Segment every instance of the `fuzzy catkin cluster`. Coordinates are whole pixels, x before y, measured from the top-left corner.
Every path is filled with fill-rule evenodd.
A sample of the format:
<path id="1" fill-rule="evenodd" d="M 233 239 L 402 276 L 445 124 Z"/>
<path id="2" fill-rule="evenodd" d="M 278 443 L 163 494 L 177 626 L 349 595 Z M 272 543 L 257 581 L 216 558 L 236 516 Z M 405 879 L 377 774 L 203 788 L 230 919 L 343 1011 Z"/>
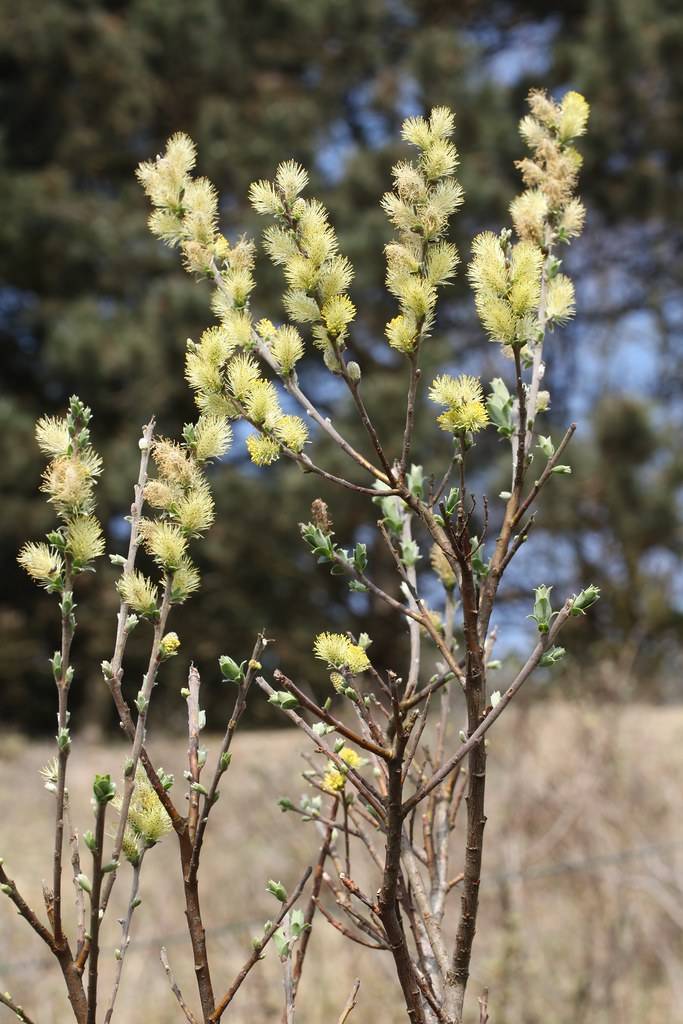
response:
<path id="1" fill-rule="evenodd" d="M 210 269 L 213 260 L 224 260 L 229 250 L 229 244 L 217 230 L 218 202 L 215 186 L 204 177 L 194 178 L 190 175 L 196 163 L 196 148 L 190 137 L 180 132 L 169 138 L 165 153 L 154 160 L 141 163 L 137 170 L 137 177 L 154 207 L 148 222 L 151 232 L 169 245 L 180 246 L 188 271 L 205 273 Z"/>
<path id="2" fill-rule="evenodd" d="M 345 363 L 346 340 L 356 312 L 348 293 L 354 270 L 339 250 L 337 237 L 322 203 L 302 197 L 309 180 L 306 170 L 292 160 L 278 165 L 274 179 L 254 182 L 248 192 L 253 209 L 275 221 L 264 231 L 264 246 L 272 262 L 282 268 L 287 287 L 282 300 L 290 322 L 277 326 L 265 319 L 254 322 L 250 310 L 255 245 L 242 237 L 232 248 L 216 227 L 215 189 L 204 179 L 191 177 L 196 152 L 190 139 L 176 135 L 163 155 L 139 168 L 138 176 L 152 202 L 151 229 L 171 245 L 181 246 L 188 270 L 210 277 L 216 286 L 212 305 L 220 323 L 205 331 L 198 342 L 187 341 L 186 376 L 203 417 L 243 418 L 256 429 L 245 441 L 252 461 L 261 467 L 274 463 L 283 452 L 300 461 L 309 436 L 305 421 L 282 410 L 277 386 L 261 373 L 263 361 L 290 389 L 305 348 L 300 326 L 309 323 L 313 341 L 331 372 L 343 374 L 353 387 L 361 376 L 357 363 Z M 589 105 L 578 93 L 570 92 L 558 104 L 539 91 L 529 95 L 530 112 L 519 127 L 533 154 L 518 163 L 527 188 L 510 206 L 517 242 L 510 231 L 482 233 L 475 238 L 468 274 L 481 322 L 490 339 L 528 358 L 547 326 L 562 323 L 574 314 L 574 288 L 550 250 L 556 242 L 569 240 L 580 232 L 585 211 L 573 194 L 581 158 L 571 142 L 585 131 Z M 401 161 L 393 167 L 394 189 L 383 196 L 382 205 L 397 233 L 386 249 L 388 290 L 399 300 L 399 314 L 386 325 L 389 345 L 412 358 L 433 325 L 438 288 L 452 281 L 458 261 L 457 249 L 447 240 L 449 220 L 464 198 L 455 174 L 459 158 L 453 142 L 454 116 L 446 107 L 436 107 L 428 117 L 407 118 L 401 136 L 419 151 L 415 161 Z M 477 432 L 489 421 L 481 393 L 453 400 L 433 399 L 446 407 L 437 420 L 442 429 L 455 434 Z"/>
<path id="3" fill-rule="evenodd" d="M 403 124 L 401 136 L 419 150 L 419 158 L 414 162 L 401 161 L 393 167 L 394 190 L 383 195 L 382 207 L 396 230 L 396 238 L 385 247 L 387 266 L 386 281 L 388 290 L 398 299 L 400 311 L 387 325 L 385 333 L 390 346 L 405 354 L 413 353 L 432 326 L 438 288 L 452 281 L 459 258 L 455 246 L 445 240 L 450 218 L 463 201 L 463 190 L 453 175 L 458 163 L 457 151 L 450 139 L 454 130 L 454 114 L 444 106 L 433 109 L 428 120 L 421 117 L 408 118 Z"/>
<path id="4" fill-rule="evenodd" d="M 582 160 L 572 141 L 585 132 L 590 108 L 580 93 L 568 92 L 559 104 L 540 91 L 531 91 L 528 100 L 531 112 L 520 121 L 520 132 L 533 154 L 516 163 L 527 188 L 510 205 L 511 218 L 519 241 L 512 245 L 508 231 L 496 236 L 489 232 L 478 235 L 473 241 L 473 258 L 468 271 L 480 320 L 491 340 L 522 348 L 536 342 L 544 326 L 565 323 L 574 314 L 574 289 L 570 278 L 559 271 L 559 261 L 549 258 L 555 243 L 569 241 L 581 233 L 585 215 L 583 204 L 573 195 Z"/>
<path id="5" fill-rule="evenodd" d="M 585 133 L 589 115 L 589 106 L 583 96 L 573 91 L 566 93 L 561 102 L 557 103 L 541 91 L 535 90 L 528 95 L 530 113 L 520 121 L 520 133 L 533 154 L 516 163 L 526 186 L 526 191 L 511 204 L 511 212 L 515 228 L 520 238 L 527 238 L 544 247 L 548 245 L 547 226 L 563 240 L 574 237 L 580 233 L 585 215 L 584 206 L 573 195 L 582 161 L 580 154 L 571 143 Z"/>
<path id="6" fill-rule="evenodd" d="M 62 592 L 69 576 L 90 568 L 92 562 L 104 553 L 104 541 L 100 524 L 94 514 L 95 504 L 94 489 L 102 467 L 101 459 L 91 445 L 89 427 L 91 412 L 75 395 L 70 401 L 68 412 L 64 418 L 44 417 L 36 425 L 36 438 L 40 449 L 49 459 L 43 474 L 41 490 L 48 495 L 48 502 L 55 508 L 60 525 L 47 536 L 47 542 L 29 542 L 22 547 L 18 560 L 29 576 L 50 592 Z"/>
<path id="7" fill-rule="evenodd" d="M 468 276 L 474 291 L 476 308 L 483 327 L 492 341 L 512 346 L 521 346 L 535 340 L 538 330 L 538 307 L 541 290 L 542 250 L 535 244 L 526 240 L 510 246 L 508 235 L 498 236 L 489 231 L 477 235 L 473 242 L 473 257 L 468 270 Z"/>
<path id="8" fill-rule="evenodd" d="M 249 194 L 250 203 L 258 213 L 274 218 L 275 223 L 264 231 L 264 246 L 272 262 L 281 267 L 288 286 L 283 298 L 284 307 L 290 319 L 299 324 L 310 323 L 314 345 L 323 353 L 324 360 L 330 371 L 339 372 L 340 354 L 344 349 L 349 327 L 355 316 L 356 310 L 348 295 L 348 289 L 353 277 L 353 269 L 347 258 L 340 254 L 337 237 L 324 206 L 316 199 L 303 199 L 301 194 L 308 182 L 307 171 L 292 161 L 279 165 L 273 182 L 262 180 L 252 184 Z M 282 352 L 292 340 L 298 352 L 294 335 L 270 334 L 269 330 L 262 337 L 285 372 L 288 359 L 283 362 Z"/>
<path id="9" fill-rule="evenodd" d="M 342 634 L 325 632 L 318 635 L 315 640 L 313 649 L 315 657 L 327 664 L 329 668 L 348 672 L 352 675 L 360 674 L 370 668 L 370 661 L 364 649 Z"/>
<path id="10" fill-rule="evenodd" d="M 484 401 L 483 389 L 479 378 L 468 375 L 461 375 L 455 378 L 450 375 L 441 375 L 433 381 L 428 395 L 432 401 L 445 407 L 445 411 L 436 419 L 442 430 L 455 434 L 475 433 L 486 427 L 489 418 Z"/>
<path id="11" fill-rule="evenodd" d="M 170 818 L 150 783 L 143 769 L 138 768 L 135 777 L 135 784 L 128 811 L 123 841 L 122 850 L 126 860 L 133 865 L 139 864 L 144 852 L 162 840 L 172 829 Z M 120 811 L 122 806 L 122 799 L 118 796 L 114 801 L 115 808 Z"/>
<path id="12" fill-rule="evenodd" d="M 212 415 L 201 416 L 197 424 L 185 426 L 183 445 L 164 437 L 157 439 L 151 447 L 157 475 L 145 485 L 144 500 L 156 512 L 155 516 L 141 519 L 139 528 L 144 547 L 170 584 L 170 603 L 182 603 L 199 588 L 199 574 L 188 553 L 189 540 L 203 537 L 214 521 L 214 503 L 203 466 L 209 460 L 227 453 L 231 439 L 230 426 L 224 418 Z M 120 595 L 138 615 L 154 618 L 159 607 L 159 586 L 140 571 L 123 572 L 117 584 Z"/>

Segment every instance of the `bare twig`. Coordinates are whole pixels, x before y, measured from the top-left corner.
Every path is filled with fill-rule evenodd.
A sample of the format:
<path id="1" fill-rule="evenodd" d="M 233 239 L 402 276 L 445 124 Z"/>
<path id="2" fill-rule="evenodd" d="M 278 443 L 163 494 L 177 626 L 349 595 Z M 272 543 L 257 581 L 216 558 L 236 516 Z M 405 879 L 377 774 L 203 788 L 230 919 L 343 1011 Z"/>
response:
<path id="1" fill-rule="evenodd" d="M 357 998 L 359 989 L 361 984 L 360 979 L 357 978 L 354 983 L 351 992 L 339 1017 L 337 1024 L 344 1024 L 357 1004 Z"/>
<path id="2" fill-rule="evenodd" d="M 333 835 L 336 825 L 335 820 L 339 804 L 339 797 L 333 796 L 329 813 L 329 823 L 324 826 L 324 834 L 318 857 L 313 873 L 313 882 L 304 917 L 304 928 L 300 941 L 293 968 L 292 984 L 293 990 L 293 998 L 296 998 L 310 939 L 312 925 L 317 907 L 317 902 L 322 885 L 325 863 L 330 853 Z"/>
<path id="3" fill-rule="evenodd" d="M 79 842 L 79 835 L 72 822 L 70 811 L 69 796 L 68 791 L 65 795 L 64 811 L 65 819 L 71 850 L 71 861 L 75 896 L 77 931 L 77 955 L 81 952 L 85 942 L 85 899 L 84 892 L 77 880 L 81 872 Z"/>
<path id="4" fill-rule="evenodd" d="M 386 484 L 390 484 L 390 477 L 376 468 L 361 454 L 352 447 L 333 425 L 329 418 L 323 416 L 300 387 L 296 373 L 294 372 L 282 380 L 285 388 L 304 410 L 318 425 L 351 459 L 377 479 Z M 255 349 L 259 355 L 273 370 L 277 371 L 273 358 L 267 348 L 259 339 L 256 339 Z M 223 287 L 223 283 L 218 272 L 214 267 L 214 277 L 219 287 Z"/>
<path id="5" fill-rule="evenodd" d="M 18 912 L 53 952 L 57 949 L 54 937 L 29 906 L 19 892 L 14 881 L 7 875 L 2 861 L 0 861 L 0 883 L 3 887 L 2 891 L 16 907 Z"/>
<path id="6" fill-rule="evenodd" d="M 10 993 L 6 991 L 4 992 L 0 991 L 0 1004 L 4 1005 L 13 1012 L 17 1019 L 24 1024 L 37 1024 L 24 1010 L 23 1007 L 14 1002 Z"/>
<path id="7" fill-rule="evenodd" d="M 145 851 L 143 847 L 138 861 L 132 867 L 133 873 L 126 917 L 120 920 L 122 931 L 121 944 L 116 955 L 115 977 L 109 1005 L 105 1015 L 104 1024 L 109 1024 L 112 1017 L 121 979 L 124 962 L 130 941 L 130 934 L 133 914 L 138 904 L 138 896 L 140 875 Z"/>
<path id="8" fill-rule="evenodd" d="M 521 503 L 513 519 L 513 529 L 519 524 L 525 514 L 534 502 L 552 474 L 553 469 L 557 465 L 567 446 L 571 441 L 576 430 L 576 423 L 572 423 L 568 428 L 553 455 L 549 458 L 539 479 L 535 482 L 528 495 Z"/>
<path id="9" fill-rule="evenodd" d="M 169 962 L 166 949 L 163 946 L 160 951 L 160 959 L 167 976 L 171 989 L 177 1000 L 179 1005 L 185 1016 L 189 1024 L 200 1024 L 188 1006 L 176 981 Z"/>
<path id="10" fill-rule="evenodd" d="M 488 1007 L 488 989 L 484 989 L 478 1000 L 479 1006 L 479 1024 L 488 1024 L 489 1020 Z"/>
<path id="11" fill-rule="evenodd" d="M 347 938 L 357 944 L 369 949 L 378 950 L 388 950 L 389 946 L 385 942 L 373 941 L 368 941 L 355 934 L 327 910 L 322 902 L 318 898 L 317 903 L 318 908 L 325 919 L 337 930 Z M 349 909 L 346 907 L 341 907 L 348 913 Z"/>

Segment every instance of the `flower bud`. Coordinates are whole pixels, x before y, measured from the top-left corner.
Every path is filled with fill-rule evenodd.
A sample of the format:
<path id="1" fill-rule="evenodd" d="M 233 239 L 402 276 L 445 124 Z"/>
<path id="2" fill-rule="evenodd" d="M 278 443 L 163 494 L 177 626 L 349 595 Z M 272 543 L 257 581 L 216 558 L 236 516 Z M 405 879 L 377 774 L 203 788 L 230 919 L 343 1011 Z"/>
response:
<path id="1" fill-rule="evenodd" d="M 162 660 L 166 660 L 176 655 L 180 646 L 180 640 L 176 632 L 169 632 L 163 636 L 159 646 L 159 655 Z"/>

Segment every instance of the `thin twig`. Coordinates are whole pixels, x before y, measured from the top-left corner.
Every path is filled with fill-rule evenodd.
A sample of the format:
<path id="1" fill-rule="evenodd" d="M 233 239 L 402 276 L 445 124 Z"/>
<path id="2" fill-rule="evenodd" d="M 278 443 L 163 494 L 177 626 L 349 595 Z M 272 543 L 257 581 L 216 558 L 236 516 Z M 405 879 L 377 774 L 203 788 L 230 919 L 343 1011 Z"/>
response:
<path id="1" fill-rule="evenodd" d="M 119 820 L 112 853 L 112 861 L 119 863 L 128 816 L 128 812 L 135 785 L 135 775 L 144 741 L 147 716 L 149 704 L 161 661 L 160 648 L 171 606 L 172 578 L 167 574 L 157 621 L 154 625 L 154 630 L 147 670 L 145 674 L 139 696 L 139 711 L 132 742 L 132 747 L 128 760 L 127 769 L 119 814 Z M 111 878 L 106 881 L 104 889 L 102 910 L 106 910 L 113 885 L 115 872 L 112 872 Z"/>
<path id="2" fill-rule="evenodd" d="M 85 895 L 83 890 L 76 880 L 81 873 L 79 842 L 79 835 L 72 822 L 70 811 L 69 795 L 67 790 L 65 794 L 64 813 L 67 830 L 71 847 L 71 859 L 75 896 L 77 931 L 77 955 L 82 949 L 85 942 Z"/>
<path id="3" fill-rule="evenodd" d="M 357 733 L 312 700 L 286 676 L 277 668 L 273 674 L 276 681 L 295 696 L 301 705 L 314 714 L 327 724 L 333 727 L 338 733 L 357 745 L 370 752 L 375 754 L 385 760 L 392 755 L 390 750 L 375 743 L 371 740 Z"/>
<path id="4" fill-rule="evenodd" d="M 55 939 L 45 925 L 40 921 L 35 913 L 29 906 L 19 892 L 13 879 L 8 876 L 4 868 L 3 863 L 0 859 L 0 882 L 4 887 L 2 891 L 16 907 L 18 912 L 53 952 L 56 948 Z"/>
<path id="5" fill-rule="evenodd" d="M 318 857 L 313 873 L 313 882 L 312 889 L 304 916 L 304 927 L 294 963 L 292 981 L 294 998 L 296 998 L 310 939 L 313 921 L 317 907 L 317 901 L 322 885 L 325 863 L 330 853 L 333 835 L 336 824 L 335 820 L 339 804 L 339 798 L 335 795 L 331 800 L 328 823 L 324 827 L 324 834 Z"/>
<path id="6" fill-rule="evenodd" d="M 93 859 L 93 877 L 90 897 L 91 901 L 90 930 L 90 945 L 87 994 L 88 1003 L 87 1024 L 96 1024 L 97 1006 L 99 943 L 99 933 L 101 917 L 100 908 L 100 900 L 102 883 L 103 849 L 107 803 L 98 801 L 96 807 L 95 842 L 92 855 Z"/>
<path id="7" fill-rule="evenodd" d="M 36 1022 L 26 1013 L 22 1007 L 14 1002 L 9 992 L 5 991 L 5 992 L 0 991 L 0 1004 L 4 1005 L 13 1012 L 19 1021 L 23 1022 L 23 1024 L 36 1024 Z"/>
<path id="8" fill-rule="evenodd" d="M 120 920 L 122 931 L 121 945 L 117 953 L 114 984 L 109 1005 L 105 1015 L 104 1024 L 109 1024 L 112 1017 L 121 979 L 124 962 L 130 941 L 130 934 L 133 914 L 139 902 L 138 897 L 140 875 L 145 851 L 144 847 L 138 860 L 132 867 L 133 873 L 126 917 Z"/>
<path id="9" fill-rule="evenodd" d="M 461 746 L 457 752 L 429 779 L 425 785 L 406 801 L 403 806 L 404 817 L 422 801 L 427 794 L 444 780 L 483 738 L 538 665 L 543 655 L 556 638 L 570 615 L 573 601 L 568 599 L 556 617 L 548 634 L 539 640 L 522 668 L 511 684 L 502 696 L 496 707 L 491 709 L 478 727 Z"/>
<path id="10" fill-rule="evenodd" d="M 197 872 L 205 833 L 210 812 L 217 800 L 218 786 L 223 775 L 227 769 L 229 761 L 227 757 L 237 725 L 246 707 L 247 696 L 256 672 L 261 668 L 260 658 L 268 642 L 263 633 L 259 633 L 245 675 L 239 685 L 234 707 L 226 729 L 218 756 L 214 773 L 205 797 L 201 815 L 194 839 L 188 877 L 192 880 Z"/>
<path id="11" fill-rule="evenodd" d="M 176 981 L 169 962 L 166 949 L 163 946 L 160 951 L 160 959 L 167 976 L 171 989 L 177 1000 L 189 1024 L 200 1024 L 188 1006 Z"/>
<path id="12" fill-rule="evenodd" d="M 357 978 L 354 983 L 352 989 L 338 1020 L 337 1024 L 344 1024 L 357 1004 L 357 997 L 361 982 L 359 978 Z"/>
<path id="13" fill-rule="evenodd" d="M 61 900 L 63 839 L 64 833 L 64 807 L 66 795 L 66 776 L 70 745 L 68 741 L 68 695 L 70 684 L 70 652 L 75 630 L 75 619 L 70 605 L 73 600 L 73 582 L 71 557 L 66 556 L 61 606 L 62 635 L 61 642 L 61 671 L 56 681 L 58 693 L 58 771 L 56 795 L 56 809 L 53 860 L 53 930 L 57 947 L 64 947 L 64 936 L 62 928 Z"/>
<path id="14" fill-rule="evenodd" d="M 488 1007 L 488 989 L 484 989 L 478 1000 L 479 1006 L 479 1024 L 488 1024 L 489 1020 Z"/>
<path id="15" fill-rule="evenodd" d="M 323 416 L 300 387 L 296 373 L 294 372 L 283 379 L 283 384 L 291 396 L 301 405 L 304 410 L 318 425 L 351 459 L 377 479 L 386 484 L 390 484 L 390 477 L 379 470 L 362 455 L 352 447 L 333 425 L 329 418 Z M 277 369 L 272 356 L 265 345 L 258 339 L 255 345 L 255 350 L 262 359 L 277 373 Z M 223 286 L 219 273 L 214 269 L 214 276 L 219 286 Z"/>
<path id="16" fill-rule="evenodd" d="M 317 903 L 318 908 L 325 919 L 337 930 L 347 938 L 359 945 L 369 949 L 378 950 L 389 950 L 388 944 L 375 941 L 368 941 L 353 933 L 350 929 L 345 926 L 343 922 L 334 917 L 325 907 L 323 903 L 318 898 Z M 343 907 L 344 910 L 348 913 L 348 908 Z"/>
<path id="17" fill-rule="evenodd" d="M 221 1017 L 253 967 L 260 959 L 263 951 L 279 927 L 282 921 L 298 900 L 312 872 L 312 868 L 308 867 L 292 894 L 283 905 L 275 920 L 271 922 L 262 939 L 256 944 L 252 952 L 238 973 L 230 987 L 217 1003 L 209 1018 L 210 1024 L 215 1024 Z"/>
<path id="18" fill-rule="evenodd" d="M 576 423 L 572 423 L 567 430 L 553 455 L 549 458 L 539 479 L 535 482 L 528 495 L 521 503 L 513 519 L 513 529 L 517 526 L 526 512 L 534 502 L 541 490 L 552 474 L 553 469 L 558 463 L 565 449 L 570 442 L 576 430 Z"/>
<path id="19" fill-rule="evenodd" d="M 296 711 L 289 709 L 283 709 L 286 716 L 305 733 L 318 749 L 328 757 L 340 771 L 342 771 L 363 797 L 373 808 L 382 820 L 384 816 L 384 809 L 381 798 L 372 785 L 360 776 L 355 770 L 351 768 L 332 750 L 324 745 L 322 740 Z M 263 677 L 259 676 L 256 681 L 260 688 L 270 696 L 276 692 Z"/>
<path id="20" fill-rule="evenodd" d="M 200 707 L 199 702 L 201 679 L 197 668 L 192 664 L 189 669 L 188 680 L 187 712 L 188 716 L 188 760 L 190 776 L 188 820 L 188 834 L 191 842 L 194 842 L 199 814 L 200 793 L 195 787 L 200 783 L 201 768 L 199 760 Z"/>

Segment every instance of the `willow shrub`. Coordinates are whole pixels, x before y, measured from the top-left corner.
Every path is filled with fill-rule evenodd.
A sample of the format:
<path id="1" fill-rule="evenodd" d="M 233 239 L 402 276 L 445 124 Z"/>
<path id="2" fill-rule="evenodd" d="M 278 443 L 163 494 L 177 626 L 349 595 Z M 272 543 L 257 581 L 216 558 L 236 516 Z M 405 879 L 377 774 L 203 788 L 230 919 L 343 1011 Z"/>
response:
<path id="1" fill-rule="evenodd" d="M 455 277 L 460 257 L 448 235 L 464 196 L 458 180 L 453 115 L 446 107 L 404 122 L 403 137 L 415 154 L 393 167 L 393 187 L 380 202 L 395 232 L 386 249 L 386 284 L 397 305 L 384 335 L 406 380 L 405 425 L 399 452 L 386 449 L 364 400 L 361 365 L 347 355 L 356 312 L 348 292 L 354 274 L 321 202 L 305 197 L 307 171 L 291 161 L 280 165 L 273 181 L 256 181 L 249 192 L 252 206 L 268 220 L 262 247 L 284 275 L 284 321 L 278 324 L 253 316 L 255 244 L 244 238 L 231 244 L 218 229 L 218 195 L 209 180 L 194 176 L 195 146 L 184 134 L 172 137 L 163 155 L 139 167 L 138 177 L 152 205 L 151 232 L 180 252 L 189 273 L 212 281 L 215 323 L 187 346 L 186 375 L 200 413 L 177 440 L 156 436 L 153 420 L 143 430 L 127 557 L 110 556 L 120 568 L 118 620 L 112 655 L 101 667 L 131 749 L 115 783 L 108 773 L 93 782 L 94 827 L 80 836 L 71 820 L 66 780 L 72 745 L 68 707 L 78 579 L 105 551 L 95 504 L 95 487 L 102 465 L 90 441 L 90 411 L 75 397 L 63 419 L 41 419 L 35 435 L 47 461 L 42 487 L 58 521 L 43 543 L 27 543 L 18 557 L 25 570 L 60 603 L 61 643 L 51 662 L 58 697 L 57 753 L 41 774 L 55 798 L 53 878 L 45 893 L 47 922 L 27 905 L 4 863 L 0 867 L 1 890 L 56 956 L 78 1024 L 111 1020 L 139 898 L 141 871 L 166 833 L 176 833 L 199 1008 L 192 1009 L 178 988 L 164 950 L 160 954 L 180 1010 L 189 1022 L 217 1022 L 271 941 L 284 971 L 284 1020 L 292 1022 L 311 928 L 323 916 L 353 942 L 392 958 L 407 1014 L 413 1024 L 462 1022 L 477 915 L 485 824 L 486 733 L 538 666 L 552 666 L 564 655 L 559 636 L 570 616 L 582 616 L 600 595 L 592 585 L 553 606 L 550 586 L 538 585 L 530 612 L 538 631 L 536 643 L 505 692 L 489 691 L 495 635 L 490 626 L 503 574 L 530 532 L 542 490 L 571 470 L 562 460 L 575 426 L 557 442 L 539 432 L 550 394 L 542 387 L 547 336 L 575 313 L 572 281 L 561 271 L 560 248 L 581 232 L 585 211 L 575 192 L 581 158 L 573 143 L 586 129 L 589 105 L 574 91 L 558 102 L 534 91 L 519 129 L 530 153 L 518 162 L 525 189 L 510 205 L 511 227 L 476 236 L 467 273 L 484 335 L 508 356 L 509 373 L 486 384 L 473 375 L 441 373 L 427 385 L 436 435 L 442 435 L 443 476 L 426 478 L 413 445 L 422 349 L 429 344 L 441 291 Z M 165 662 L 176 654 L 181 640 L 167 627 L 175 607 L 201 586 L 190 551 L 212 525 L 215 512 L 205 465 L 227 453 L 235 419 L 250 425 L 245 444 L 253 463 L 264 468 L 281 458 L 367 499 L 369 516 L 396 570 L 392 587 L 376 582 L 365 543 L 337 540 L 328 506 L 318 499 L 301 529 L 302 540 L 324 570 L 347 577 L 349 588 L 385 603 L 410 638 L 407 664 L 377 664 L 369 635 L 327 631 L 312 639 L 312 653 L 329 675 L 329 696 L 320 704 L 282 670 L 265 679 L 260 659 L 268 640 L 259 635 L 249 658 L 220 657 L 221 678 L 235 690 L 235 704 L 218 752 L 203 748 L 199 674 L 192 668 L 187 682 L 188 764 L 180 798 L 172 778 L 155 766 L 146 746 L 149 708 Z M 297 803 L 282 797 L 280 807 L 318 828 L 320 853 L 290 894 L 280 881 L 266 883 L 277 911 L 229 984 L 210 960 L 203 925 L 198 871 L 207 827 L 220 793 L 225 793 L 219 813 L 230 815 L 231 739 L 248 702 L 259 689 L 310 743 L 309 791 Z M 367 439 L 370 459 L 351 445 L 299 384 L 296 368 L 309 344 L 348 391 Z M 497 534 L 489 540 L 488 502 L 470 489 L 480 431 L 496 430 L 510 456 L 510 483 L 492 508 Z M 115 987 L 105 1000 L 98 990 L 101 927 L 114 885 L 128 876 L 131 891 L 116 956 Z M 127 703 L 122 688 L 127 639 L 134 628 L 148 630 L 149 665 L 134 703 Z M 347 477 L 329 471 L 315 457 L 315 435 L 325 433 L 348 460 Z M 76 903 L 76 934 L 67 936 L 63 924 L 65 848 L 74 871 L 68 894 Z M 25 1022 L 33 1019 L 5 993 L 1 1001 Z M 346 1020 L 357 1000 L 357 982 L 339 1019 Z M 355 878 L 369 873 L 377 880 L 365 892 Z M 458 850 L 453 829 L 465 817 Z M 433 608 L 423 595 L 441 589 Z"/>

